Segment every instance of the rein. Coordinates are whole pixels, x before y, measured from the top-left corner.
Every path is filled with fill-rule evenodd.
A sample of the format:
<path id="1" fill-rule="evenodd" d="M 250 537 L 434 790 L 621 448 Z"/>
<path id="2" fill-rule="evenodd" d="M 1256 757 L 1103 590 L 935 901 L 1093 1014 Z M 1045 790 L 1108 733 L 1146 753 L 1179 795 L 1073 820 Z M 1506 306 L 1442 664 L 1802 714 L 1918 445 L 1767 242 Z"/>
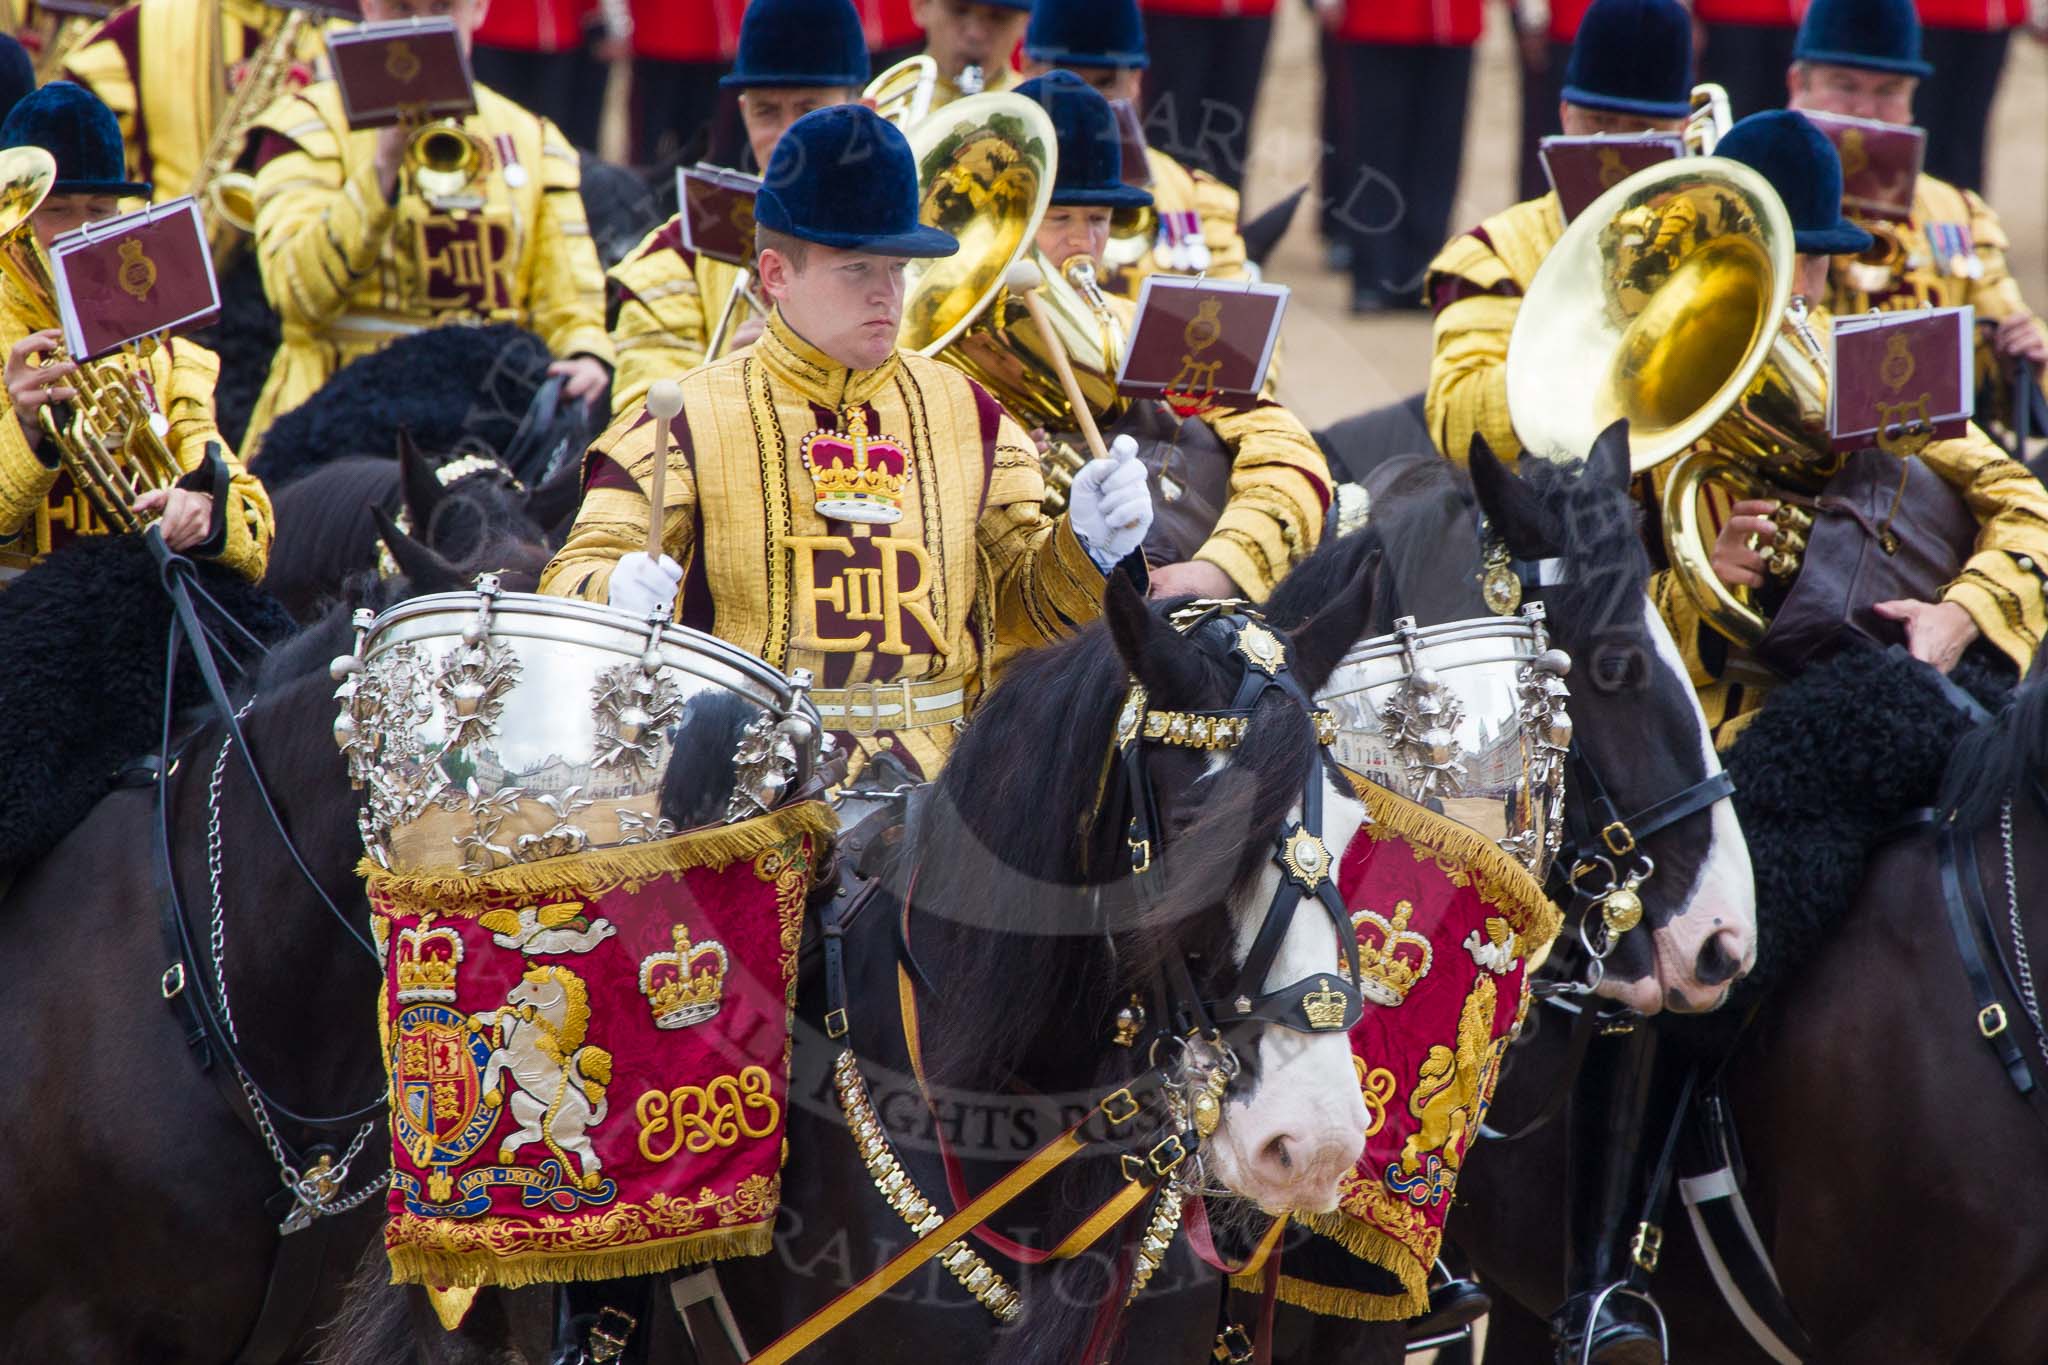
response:
<path id="1" fill-rule="evenodd" d="M 376 951 L 321 887 L 291 838 L 240 726 L 241 713 L 229 697 L 214 650 L 216 638 L 198 616 L 201 601 L 259 652 L 264 646 L 197 583 L 192 562 L 170 551 L 154 527 L 144 537 L 159 565 L 161 583 L 175 610 L 166 645 L 164 705 L 158 753 L 151 776 L 157 817 L 154 842 L 163 894 L 158 907 L 172 964 L 162 975 L 161 993 L 188 1025 L 188 1043 L 199 1055 L 202 1070 L 209 1070 L 216 1048 L 232 1069 L 253 1128 L 268 1149 L 293 1200 L 279 1232 L 299 1232 L 321 1216 L 342 1213 L 362 1203 L 383 1185 L 381 1179 L 345 1199 L 337 1199 L 351 1163 L 362 1150 L 386 1099 L 382 1092 L 352 1111 L 325 1115 L 301 1114 L 256 1080 L 242 1053 L 228 1000 L 224 961 L 224 927 L 217 856 L 220 784 L 230 748 L 239 748 L 265 812 L 297 871 L 326 909 L 374 959 Z M 208 939 L 215 980 L 209 982 L 179 886 L 171 823 L 172 785 L 179 766 L 170 731 L 176 710 L 175 679 L 182 646 L 189 644 L 211 704 L 226 731 L 210 782 L 209 870 L 214 893 L 214 922 Z M 277 1134 L 271 1115 L 309 1129 L 337 1129 L 362 1124 L 338 1162 L 331 1151 L 310 1164 Z"/>

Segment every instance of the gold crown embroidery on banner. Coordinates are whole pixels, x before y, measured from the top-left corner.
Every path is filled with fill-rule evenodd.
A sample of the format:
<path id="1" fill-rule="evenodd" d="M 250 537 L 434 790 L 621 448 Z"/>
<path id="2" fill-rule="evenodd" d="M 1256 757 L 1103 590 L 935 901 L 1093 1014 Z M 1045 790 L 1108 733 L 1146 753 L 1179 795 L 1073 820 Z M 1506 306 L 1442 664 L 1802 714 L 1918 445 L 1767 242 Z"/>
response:
<path id="1" fill-rule="evenodd" d="M 1428 938 L 1407 928 L 1415 906 L 1409 900 L 1398 901 L 1392 921 L 1368 909 L 1353 912 L 1352 921 L 1357 939 L 1361 976 L 1360 991 L 1374 1002 L 1389 1006 L 1399 1006 L 1410 991 L 1429 971 L 1434 953 Z"/>
<path id="2" fill-rule="evenodd" d="M 1328 978 L 1319 979 L 1319 989 L 1305 994 L 1302 1003 L 1303 1012 L 1311 1029 L 1319 1031 L 1332 1031 L 1344 1028 L 1347 1002 L 1347 996 L 1331 988 Z"/>
<path id="3" fill-rule="evenodd" d="M 909 456 L 900 444 L 885 437 L 870 437 L 864 410 L 855 406 L 848 416 L 845 432 L 825 428 L 811 432 L 801 441 L 800 454 L 812 478 L 817 512 L 828 519 L 869 524 L 895 523 L 902 517 L 902 500 L 909 478 Z"/>
<path id="4" fill-rule="evenodd" d="M 457 931 L 448 927 L 417 926 L 400 929 L 394 963 L 397 1002 L 401 1004 L 430 1003 L 453 1003 L 456 998 L 457 970 L 463 956 L 463 944 Z"/>
<path id="5" fill-rule="evenodd" d="M 704 1022 L 717 1014 L 721 1006 L 724 982 L 730 963 L 725 948 L 714 939 L 693 945 L 687 925 L 673 925 L 674 951 L 654 954 L 644 959 L 640 969 L 640 989 L 647 998 L 657 1029 L 678 1029 Z"/>

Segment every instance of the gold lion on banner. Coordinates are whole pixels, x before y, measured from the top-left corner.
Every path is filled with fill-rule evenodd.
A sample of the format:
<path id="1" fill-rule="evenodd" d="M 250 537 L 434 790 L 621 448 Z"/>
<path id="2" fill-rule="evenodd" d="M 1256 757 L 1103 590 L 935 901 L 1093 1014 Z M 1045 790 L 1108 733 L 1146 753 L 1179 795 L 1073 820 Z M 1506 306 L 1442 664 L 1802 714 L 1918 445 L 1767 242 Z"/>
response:
<path id="1" fill-rule="evenodd" d="M 560 965 L 535 966 L 508 992 L 506 1006 L 472 1021 L 475 1028 L 491 1032 L 493 1045 L 482 1080 L 485 1105 L 495 1107 L 505 1101 L 501 1085 L 506 1076 L 517 1086 L 508 1097 L 511 1116 L 520 1126 L 501 1141 L 499 1163 L 510 1165 L 518 1148 L 540 1142 L 562 1163 L 565 1174 L 570 1171 L 569 1152 L 580 1158 L 582 1188 L 595 1189 L 600 1181 L 600 1162 L 588 1133 L 608 1115 L 606 1089 L 612 1077 L 612 1054 L 586 1042 L 590 1016 L 587 986 L 577 975 Z"/>
<path id="2" fill-rule="evenodd" d="M 1487 1080 L 1505 1040 L 1496 1045 L 1491 1037 L 1498 996 L 1493 977 L 1482 970 L 1465 1001 L 1458 1027 L 1456 1050 L 1441 1044 L 1432 1046 L 1421 1067 L 1409 1103 L 1410 1112 L 1421 1124 L 1404 1142 L 1400 1166 L 1409 1175 L 1420 1170 L 1425 1153 L 1440 1152 L 1446 1168 L 1458 1169 L 1481 1107 Z"/>

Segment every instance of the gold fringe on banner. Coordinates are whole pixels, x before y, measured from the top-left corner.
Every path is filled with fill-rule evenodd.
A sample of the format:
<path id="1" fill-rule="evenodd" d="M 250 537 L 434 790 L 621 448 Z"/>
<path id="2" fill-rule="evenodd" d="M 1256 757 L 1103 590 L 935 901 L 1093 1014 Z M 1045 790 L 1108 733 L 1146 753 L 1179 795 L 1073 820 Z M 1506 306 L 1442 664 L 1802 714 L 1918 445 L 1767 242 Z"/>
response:
<path id="1" fill-rule="evenodd" d="M 773 1221 L 752 1227 L 710 1229 L 677 1238 L 625 1247 L 515 1252 L 452 1251 L 414 1244 L 388 1247 L 392 1283 L 452 1287 L 487 1285 L 510 1289 L 557 1282 L 617 1279 L 667 1273 L 686 1265 L 733 1257 L 763 1255 L 772 1249 Z"/>
<path id="2" fill-rule="evenodd" d="M 643 844 L 593 850 L 499 868 L 477 875 L 398 874 L 365 859 L 357 867 L 372 894 L 389 900 L 392 913 L 404 915 L 424 913 L 475 918 L 502 903 L 503 896 L 592 895 L 622 884 L 647 881 L 699 867 L 721 867 L 802 835 L 825 837 L 837 833 L 837 817 L 823 801 L 802 801 L 736 825 L 706 828 Z"/>
<path id="3" fill-rule="evenodd" d="M 1548 945 L 1562 927 L 1562 912 L 1551 902 L 1534 876 L 1514 858 L 1481 832 L 1443 816 L 1346 770 L 1372 822 L 1359 832 L 1369 836 L 1377 829 L 1400 836 L 1467 874 L 1484 902 L 1501 911 L 1524 942 L 1525 955 Z"/>
<path id="4" fill-rule="evenodd" d="M 1372 1322 L 1397 1321 L 1416 1316 L 1427 1309 L 1429 1266 L 1418 1260 L 1414 1252 L 1392 1234 L 1341 1212 L 1318 1215 L 1295 1215 L 1294 1222 L 1334 1241 L 1358 1258 L 1395 1276 L 1404 1288 L 1400 1295 L 1385 1295 L 1315 1284 L 1281 1272 L 1277 1295 L 1282 1301 L 1315 1313 Z M 1263 1275 L 1234 1276 L 1231 1287 L 1255 1294 L 1263 1290 Z"/>

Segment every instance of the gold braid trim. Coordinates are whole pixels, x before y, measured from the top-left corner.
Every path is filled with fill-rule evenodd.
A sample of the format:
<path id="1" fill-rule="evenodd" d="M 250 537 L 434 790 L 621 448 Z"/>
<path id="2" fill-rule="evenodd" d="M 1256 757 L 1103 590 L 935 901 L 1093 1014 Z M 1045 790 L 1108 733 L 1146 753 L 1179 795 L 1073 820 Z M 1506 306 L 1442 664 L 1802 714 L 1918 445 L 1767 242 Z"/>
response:
<path id="1" fill-rule="evenodd" d="M 492 1253 L 488 1261 L 478 1259 L 478 1251 L 440 1251 L 425 1245 L 394 1244 L 388 1247 L 392 1283 L 449 1286 L 487 1285 L 506 1289 L 573 1280 L 584 1281 L 616 1279 L 668 1273 L 684 1265 L 734 1257 L 764 1255 L 773 1248 L 773 1219 L 750 1227 L 713 1228 L 635 1246 L 577 1251 L 536 1250 Z M 393 1238 L 411 1235 L 402 1225 L 409 1215 L 403 1215 L 393 1226 Z"/>
<path id="2" fill-rule="evenodd" d="M 1415 803 L 1347 770 L 1347 774 L 1371 821 L 1359 832 L 1368 836 L 1382 830 L 1399 836 L 1465 873 L 1485 903 L 1501 911 L 1523 942 L 1524 956 L 1538 952 L 1555 938 L 1562 926 L 1562 913 L 1545 895 L 1540 884 L 1520 863 L 1481 833 Z"/>
<path id="3" fill-rule="evenodd" d="M 822 801 L 803 801 L 736 825 L 699 829 L 654 842 L 560 856 L 529 864 L 517 864 L 478 875 L 408 875 L 389 872 L 366 859 L 357 866 L 372 892 L 390 898 L 395 914 L 429 913 L 475 919 L 493 908 L 493 898 L 508 893 L 520 895 L 591 894 L 593 888 L 649 880 L 698 867 L 721 867 L 803 835 L 830 837 L 838 828 L 835 813 Z"/>

